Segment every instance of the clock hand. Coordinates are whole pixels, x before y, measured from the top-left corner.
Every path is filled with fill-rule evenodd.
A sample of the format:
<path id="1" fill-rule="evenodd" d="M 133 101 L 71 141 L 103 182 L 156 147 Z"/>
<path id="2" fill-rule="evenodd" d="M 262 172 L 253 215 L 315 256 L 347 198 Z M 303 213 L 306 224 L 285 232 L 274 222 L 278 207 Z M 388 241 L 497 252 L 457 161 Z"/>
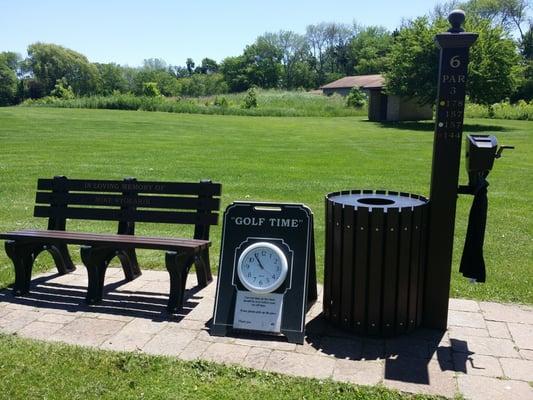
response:
<path id="1" fill-rule="evenodd" d="M 258 257 L 257 254 L 254 254 L 255 257 L 258 262 L 261 269 L 265 270 L 265 269 Z"/>
<path id="2" fill-rule="evenodd" d="M 254 254 L 254 255 L 258 262 L 260 267 L 268 273 L 271 274 L 272 274 L 274 273 L 270 270 L 264 267 L 261 262 L 258 256 L 256 255 L 258 254 Z"/>

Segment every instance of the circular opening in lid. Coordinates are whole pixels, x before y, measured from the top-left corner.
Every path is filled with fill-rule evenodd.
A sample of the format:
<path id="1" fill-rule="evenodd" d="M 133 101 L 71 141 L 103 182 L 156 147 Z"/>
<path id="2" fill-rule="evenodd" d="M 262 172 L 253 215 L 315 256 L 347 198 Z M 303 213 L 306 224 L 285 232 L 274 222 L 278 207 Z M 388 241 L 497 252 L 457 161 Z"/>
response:
<path id="1" fill-rule="evenodd" d="M 395 204 L 395 201 L 388 199 L 376 197 L 373 197 L 369 198 L 362 198 L 357 200 L 358 202 L 363 204 L 376 206 L 383 205 L 390 205 Z"/>

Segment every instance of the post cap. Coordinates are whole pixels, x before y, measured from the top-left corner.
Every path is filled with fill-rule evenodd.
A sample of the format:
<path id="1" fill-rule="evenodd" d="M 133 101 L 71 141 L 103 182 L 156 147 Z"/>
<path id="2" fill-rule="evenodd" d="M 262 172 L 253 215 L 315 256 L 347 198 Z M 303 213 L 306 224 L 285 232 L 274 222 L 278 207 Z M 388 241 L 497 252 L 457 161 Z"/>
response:
<path id="1" fill-rule="evenodd" d="M 462 32 L 465 30 L 461 27 L 465 20 L 465 13 L 463 10 L 459 9 L 455 9 L 448 15 L 448 20 L 452 27 L 447 31 L 451 33 L 457 33 Z"/>

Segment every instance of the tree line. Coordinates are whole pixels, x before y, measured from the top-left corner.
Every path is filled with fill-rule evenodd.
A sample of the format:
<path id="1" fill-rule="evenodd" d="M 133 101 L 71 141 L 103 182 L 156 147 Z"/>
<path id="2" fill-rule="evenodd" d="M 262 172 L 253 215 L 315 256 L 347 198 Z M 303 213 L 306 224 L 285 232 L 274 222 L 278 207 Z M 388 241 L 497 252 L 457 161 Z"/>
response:
<path id="1" fill-rule="evenodd" d="M 438 52 L 433 42 L 434 35 L 447 29 L 449 25 L 445 19 L 451 9 L 459 7 L 467 11 L 467 30 L 479 32 L 479 38 L 471 52 L 470 78 L 468 92 L 471 99 L 481 104 L 490 104 L 506 99 L 531 99 L 533 95 L 533 21 L 527 18 L 531 0 L 472 0 L 465 2 L 450 1 L 437 6 L 429 15 L 404 22 L 398 29 L 391 31 L 379 26 L 366 26 L 324 22 L 307 26 L 305 34 L 284 30 L 274 33 L 265 33 L 243 49 L 242 54 L 226 58 L 219 63 L 206 57 L 197 64 L 189 57 L 183 66 L 173 66 L 160 59 L 146 59 L 141 67 L 122 66 L 114 63 L 92 63 L 82 54 L 55 44 L 37 43 L 29 45 L 26 59 L 13 52 L 0 52 L 0 105 L 15 104 L 29 98 L 33 99 L 47 96 L 66 97 L 128 93 L 149 96 L 201 96 L 244 91 L 252 87 L 287 89 L 311 89 L 347 75 L 385 74 L 388 92 L 431 102 L 435 99 Z M 517 33 L 517 39 L 512 38 L 511 33 Z"/>

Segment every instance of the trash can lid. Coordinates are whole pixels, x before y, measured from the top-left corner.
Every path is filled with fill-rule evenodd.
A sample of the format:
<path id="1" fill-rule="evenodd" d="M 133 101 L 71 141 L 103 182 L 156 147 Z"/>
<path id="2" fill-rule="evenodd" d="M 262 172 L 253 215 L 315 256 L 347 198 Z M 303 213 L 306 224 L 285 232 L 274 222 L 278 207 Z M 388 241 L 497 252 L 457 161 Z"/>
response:
<path id="1" fill-rule="evenodd" d="M 422 206 L 427 203 L 426 199 L 422 197 L 420 198 L 405 196 L 398 194 L 387 194 L 365 193 L 349 193 L 347 194 L 335 194 L 328 196 L 329 200 L 335 203 L 357 207 L 376 208 L 388 209 L 391 208 L 401 208 Z"/>

